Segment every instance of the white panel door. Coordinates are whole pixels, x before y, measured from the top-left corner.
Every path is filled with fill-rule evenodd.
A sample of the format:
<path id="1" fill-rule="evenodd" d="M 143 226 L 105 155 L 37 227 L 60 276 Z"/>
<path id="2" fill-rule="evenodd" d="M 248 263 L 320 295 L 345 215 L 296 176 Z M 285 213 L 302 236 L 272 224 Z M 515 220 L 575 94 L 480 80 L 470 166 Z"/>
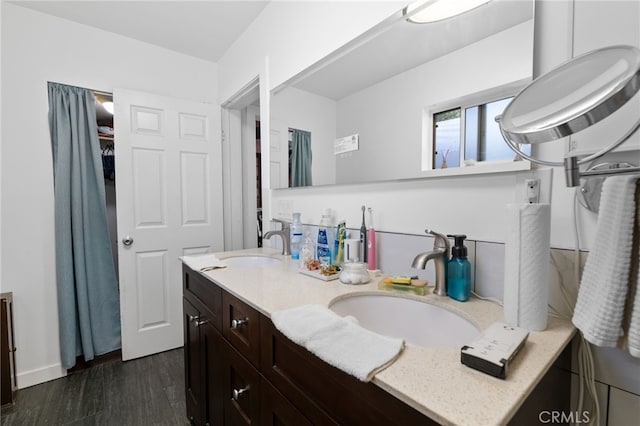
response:
<path id="1" fill-rule="evenodd" d="M 217 106 L 127 90 L 116 89 L 114 93 L 116 157 L 116 192 L 119 250 L 118 249 L 123 361 L 183 346 L 181 263 L 178 256 L 223 250 L 221 147 L 219 125 L 214 118 L 221 116 Z"/>
<path id="2" fill-rule="evenodd" d="M 288 129 L 283 123 L 276 119 L 272 119 L 270 129 L 270 188 L 272 189 L 289 187 L 289 166 L 288 162 L 289 152 L 289 146 Z"/>

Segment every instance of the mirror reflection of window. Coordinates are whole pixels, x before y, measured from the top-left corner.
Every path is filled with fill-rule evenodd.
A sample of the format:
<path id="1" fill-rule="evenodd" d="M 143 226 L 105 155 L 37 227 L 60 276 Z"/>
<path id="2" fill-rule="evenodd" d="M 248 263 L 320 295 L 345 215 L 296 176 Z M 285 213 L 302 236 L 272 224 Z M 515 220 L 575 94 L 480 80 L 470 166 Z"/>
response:
<path id="1" fill-rule="evenodd" d="M 456 107 L 434 112 L 433 117 L 433 169 L 452 167 L 460 167 L 461 157 L 460 152 L 464 153 L 462 159 L 480 162 L 503 161 L 513 161 L 516 157 L 504 140 L 495 117 L 501 115 L 513 97 L 505 94 L 503 98 L 495 100 L 497 95 L 489 93 L 484 99 L 493 99 L 489 101 L 480 100 L 468 101 L 463 100 Z M 527 145 L 523 147 L 524 152 L 530 155 L 531 146 Z"/>
<path id="2" fill-rule="evenodd" d="M 465 145 L 465 160 L 486 161 L 509 160 L 514 158 L 514 154 L 507 146 L 500 132 L 499 126 L 495 119 L 495 117 L 501 114 L 512 99 L 512 97 L 507 98 L 465 108 L 465 135 L 464 139 Z M 530 150 L 530 145 L 525 148 Z"/>
<path id="3" fill-rule="evenodd" d="M 460 152 L 461 140 L 460 142 L 461 128 L 461 107 L 434 114 L 434 139 L 433 164 L 435 169 L 454 167 L 459 167 Z"/>

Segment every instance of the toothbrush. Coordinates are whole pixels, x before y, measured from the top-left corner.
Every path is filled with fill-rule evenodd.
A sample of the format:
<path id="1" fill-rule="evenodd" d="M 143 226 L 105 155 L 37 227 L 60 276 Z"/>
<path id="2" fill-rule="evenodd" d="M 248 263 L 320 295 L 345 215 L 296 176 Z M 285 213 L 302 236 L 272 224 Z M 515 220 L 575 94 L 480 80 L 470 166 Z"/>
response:
<path id="1" fill-rule="evenodd" d="M 377 269 L 376 258 L 376 247 L 375 232 L 373 224 L 372 213 L 372 208 L 368 207 L 369 219 L 369 225 L 368 234 L 367 249 L 368 269 L 373 270 Z"/>
<path id="2" fill-rule="evenodd" d="M 366 208 L 365 205 L 361 205 L 362 215 L 362 224 L 360 230 L 360 235 L 361 251 L 362 261 L 367 264 L 367 231 L 365 223 L 365 212 Z"/>

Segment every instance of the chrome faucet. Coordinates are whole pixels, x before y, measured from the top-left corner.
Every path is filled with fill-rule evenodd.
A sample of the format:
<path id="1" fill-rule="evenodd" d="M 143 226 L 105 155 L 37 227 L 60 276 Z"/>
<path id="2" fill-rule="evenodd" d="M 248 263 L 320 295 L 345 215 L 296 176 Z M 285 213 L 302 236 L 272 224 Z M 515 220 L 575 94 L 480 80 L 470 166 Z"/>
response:
<path id="1" fill-rule="evenodd" d="M 282 252 L 283 255 L 290 255 L 290 223 L 279 219 L 274 218 L 270 220 L 281 224 L 281 230 L 272 230 L 267 232 L 263 235 L 263 239 L 268 239 L 274 235 L 279 235 L 282 239 L 283 243 Z"/>
<path id="2" fill-rule="evenodd" d="M 444 235 L 429 229 L 425 229 L 425 233 L 433 235 L 435 238 L 433 250 L 431 251 L 419 254 L 415 257 L 412 263 L 412 268 L 420 269 L 424 269 L 429 260 L 433 260 L 435 264 L 435 272 L 436 278 L 435 287 L 433 293 L 440 296 L 446 296 L 446 265 L 449 258 L 450 246 L 448 238 Z"/>

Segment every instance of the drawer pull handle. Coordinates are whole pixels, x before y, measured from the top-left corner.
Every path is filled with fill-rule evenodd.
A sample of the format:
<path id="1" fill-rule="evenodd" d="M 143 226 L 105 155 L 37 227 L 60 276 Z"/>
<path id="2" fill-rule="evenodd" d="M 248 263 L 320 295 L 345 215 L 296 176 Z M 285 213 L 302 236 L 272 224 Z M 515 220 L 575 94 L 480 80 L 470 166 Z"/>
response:
<path id="1" fill-rule="evenodd" d="M 249 391 L 250 389 L 250 385 L 248 385 L 244 388 L 240 389 L 233 389 L 233 399 L 237 401 L 244 393 Z"/>
<path id="2" fill-rule="evenodd" d="M 233 319 L 231 322 L 231 328 L 233 329 L 237 329 L 242 326 L 248 323 L 249 321 L 248 317 L 243 319 Z"/>
<path id="3" fill-rule="evenodd" d="M 198 319 L 198 320 L 195 321 L 195 325 L 196 327 L 200 327 L 202 325 L 207 323 L 209 321 L 205 319 L 203 320 Z"/>

